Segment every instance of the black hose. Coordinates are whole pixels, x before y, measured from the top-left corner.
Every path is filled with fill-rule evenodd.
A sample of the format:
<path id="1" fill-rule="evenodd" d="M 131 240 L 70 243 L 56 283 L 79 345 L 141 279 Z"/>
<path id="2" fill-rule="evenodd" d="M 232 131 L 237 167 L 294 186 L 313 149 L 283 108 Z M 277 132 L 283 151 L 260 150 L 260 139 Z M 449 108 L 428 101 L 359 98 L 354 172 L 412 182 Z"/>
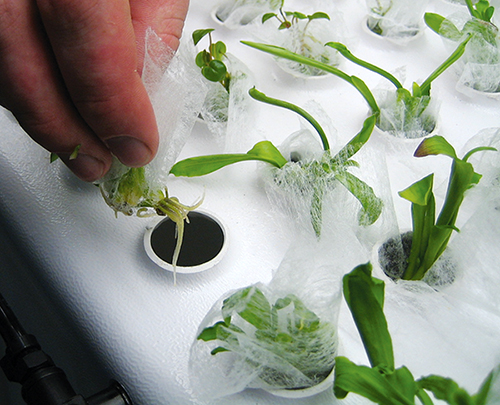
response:
<path id="1" fill-rule="evenodd" d="M 126 391 L 118 382 L 114 381 L 105 389 L 86 400 L 75 392 L 63 371 L 55 365 L 51 358 L 43 351 L 33 335 L 27 334 L 2 295 L 0 293 L 0 333 L 6 345 L 6 354 L 0 361 L 0 365 L 9 380 L 22 384 L 22 396 L 27 405 L 133 405 Z"/>

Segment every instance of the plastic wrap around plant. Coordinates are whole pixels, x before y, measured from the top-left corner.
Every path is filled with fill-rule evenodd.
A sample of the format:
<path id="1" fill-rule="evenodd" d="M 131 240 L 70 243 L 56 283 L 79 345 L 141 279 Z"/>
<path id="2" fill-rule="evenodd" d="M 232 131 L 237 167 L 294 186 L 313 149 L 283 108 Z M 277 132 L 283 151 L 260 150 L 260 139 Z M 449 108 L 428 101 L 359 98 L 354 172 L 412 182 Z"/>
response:
<path id="1" fill-rule="evenodd" d="M 215 398 L 236 393 L 246 388 L 262 388 L 270 391 L 307 389 L 323 382 L 332 372 L 338 344 L 337 329 L 337 318 L 341 298 L 339 274 L 332 265 L 323 265 L 317 259 L 297 255 L 297 250 L 304 254 L 304 249 L 297 249 L 284 259 L 269 285 L 257 284 L 228 293 L 215 304 L 200 325 L 196 339 L 191 348 L 190 366 L 193 386 L 201 398 Z M 308 255 L 316 255 L 310 251 Z"/>
<path id="2" fill-rule="evenodd" d="M 153 31 L 149 30 L 147 34 L 145 65 L 143 71 L 143 80 L 153 105 L 158 126 L 160 142 L 157 154 L 151 163 L 141 168 L 128 168 L 115 159 L 111 169 L 99 185 L 104 200 L 116 213 L 120 212 L 126 215 L 148 216 L 155 215 L 168 216 L 177 224 L 178 234 L 178 245 L 174 259 L 174 269 L 182 240 L 183 226 L 189 211 L 197 207 L 200 203 L 190 206 L 182 204 L 174 197 L 170 197 L 166 187 L 169 171 L 189 135 L 196 118 L 195 112 L 199 110 L 204 90 L 201 80 L 193 80 L 196 67 L 185 48 L 185 43 L 181 42 L 179 50 L 174 57 L 172 52 Z"/>
<path id="3" fill-rule="evenodd" d="M 380 90 L 374 91 L 380 110 L 380 114 L 377 121 L 377 127 L 382 131 L 399 138 L 420 138 L 428 135 L 434 131 L 437 125 L 439 110 L 439 102 L 433 97 L 425 95 L 418 97 L 414 97 L 408 94 L 405 89 L 397 90 Z"/>
<path id="4" fill-rule="evenodd" d="M 333 38 L 340 38 L 336 28 L 338 28 L 333 22 L 326 20 L 316 20 L 311 22 L 307 21 L 300 21 L 288 29 L 280 33 L 280 38 L 276 38 L 277 42 L 274 45 L 281 46 L 290 51 L 332 66 L 338 66 L 341 60 L 337 52 L 331 48 L 325 47 L 324 44 Z M 317 68 L 280 58 L 276 58 L 276 61 L 281 68 L 290 74 L 302 77 L 310 77 L 327 75 L 327 72 Z"/>
<path id="5" fill-rule="evenodd" d="M 207 82 L 208 89 L 207 94 L 200 111 L 200 116 L 207 125 L 219 146 L 225 151 L 238 148 L 241 140 L 238 136 L 240 127 L 251 128 L 252 114 L 253 110 L 251 100 L 248 94 L 248 89 L 254 86 L 255 82 L 252 74 L 246 65 L 234 56 L 230 54 L 226 54 L 224 59 L 231 76 L 228 91 L 218 83 Z"/>
<path id="6" fill-rule="evenodd" d="M 284 48 L 291 52 L 331 66 L 339 66 L 341 59 L 336 50 L 324 46 L 326 42 L 333 40 L 340 41 L 345 41 L 346 28 L 341 14 L 331 7 L 327 7 L 328 12 L 319 11 L 309 15 L 299 12 L 284 11 L 280 8 L 279 12 L 265 14 L 260 22 L 252 25 L 249 30 L 256 39 Z M 295 76 L 305 78 L 323 76 L 328 73 L 316 67 L 281 58 L 275 58 L 277 64 L 286 72 Z"/>
<path id="7" fill-rule="evenodd" d="M 500 94 L 500 34 L 498 28 L 490 22 L 484 21 L 463 12 L 457 12 L 445 18 L 436 14 L 426 13 L 426 23 L 443 38 L 446 48 L 450 49 L 468 34 L 472 36 L 462 57 L 454 66 L 454 70 L 458 77 L 457 90 L 468 95 L 472 95 L 476 92 L 496 95 Z"/>
<path id="8" fill-rule="evenodd" d="M 223 0 L 213 9 L 212 13 L 214 20 L 222 24 L 231 30 L 248 24 L 258 17 L 265 13 L 278 9 L 281 3 L 281 0 Z"/>
<path id="9" fill-rule="evenodd" d="M 412 0 L 366 0 L 368 11 L 368 15 L 366 23 L 369 30 L 376 34 L 393 41 L 403 44 L 415 38 L 421 31 L 423 27 L 423 19 L 424 11 L 428 1 L 422 1 L 416 2 Z"/>

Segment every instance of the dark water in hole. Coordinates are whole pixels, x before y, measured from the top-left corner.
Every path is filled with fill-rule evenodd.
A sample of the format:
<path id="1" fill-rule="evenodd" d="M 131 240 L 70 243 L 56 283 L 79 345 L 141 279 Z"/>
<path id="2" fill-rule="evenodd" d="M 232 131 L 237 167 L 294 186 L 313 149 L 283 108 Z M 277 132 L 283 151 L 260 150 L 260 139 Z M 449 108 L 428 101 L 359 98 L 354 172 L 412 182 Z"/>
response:
<path id="1" fill-rule="evenodd" d="M 224 234 L 219 224 L 213 219 L 201 213 L 195 212 L 191 212 L 188 216 L 190 222 L 184 224 L 184 236 L 177 265 L 184 267 L 190 267 L 202 264 L 207 262 L 214 258 L 222 249 L 224 241 Z M 151 233 L 151 246 L 156 255 L 166 262 L 171 264 L 177 240 L 175 236 L 176 224 L 168 218 L 159 223 Z"/>

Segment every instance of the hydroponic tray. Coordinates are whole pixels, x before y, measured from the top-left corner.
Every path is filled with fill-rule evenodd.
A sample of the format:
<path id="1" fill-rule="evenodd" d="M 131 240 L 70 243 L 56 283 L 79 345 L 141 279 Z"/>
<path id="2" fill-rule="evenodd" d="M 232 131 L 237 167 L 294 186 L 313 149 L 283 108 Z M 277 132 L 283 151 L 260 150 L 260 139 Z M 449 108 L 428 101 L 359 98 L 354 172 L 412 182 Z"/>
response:
<path id="1" fill-rule="evenodd" d="M 295 238 L 288 217 L 272 206 L 265 192 L 257 162 L 242 162 L 205 177 L 191 179 L 168 177 L 169 192 L 190 205 L 204 194 L 203 208 L 218 215 L 228 230 L 228 249 L 221 261 L 202 273 L 178 274 L 175 286 L 172 272 L 162 269 L 149 259 L 143 247 L 143 235 L 154 220 L 117 215 L 105 204 L 97 188 L 75 178 L 61 163 L 49 164 L 49 155 L 26 136 L 8 112 L 1 112 L 0 170 L 0 213 L 4 229 L 13 242 L 15 256 L 21 257 L 29 267 L 22 273 L 10 268 L 3 271 L 4 284 L 22 285 L 21 276 L 38 287 L 51 304 L 72 325 L 87 351 L 99 361 L 85 366 L 92 372 L 109 374 L 124 384 L 136 404 L 319 404 L 340 403 L 330 390 L 306 399 L 287 399 L 254 388 L 212 401 L 196 397 L 197 387 L 190 382 L 189 354 L 201 322 L 214 303 L 226 292 L 259 282 L 268 283 Z M 406 365 L 416 377 L 434 373 L 451 378 L 473 393 L 486 375 L 500 360 L 500 313 L 498 264 L 498 211 L 478 194 L 467 202 L 457 224 L 469 238 L 456 242 L 468 269 L 456 285 L 433 294 L 419 294 L 394 285 L 387 285 L 385 310 L 394 343 L 396 366 Z M 188 39 L 195 28 L 215 28 L 213 37 L 226 43 L 228 51 L 248 66 L 259 91 L 315 110 L 321 107 L 337 132 L 332 138 L 333 147 L 343 145 L 359 131 L 369 111 L 364 99 L 347 83 L 332 75 L 310 79 L 295 77 L 281 70 L 272 57 L 242 44 L 240 40 L 256 40 L 248 26 L 232 30 L 214 21 L 211 16 L 215 1 L 191 0 L 184 36 Z M 337 11 L 343 18 L 343 37 L 355 54 L 390 71 L 406 67 L 406 87 L 425 78 L 449 55 L 440 37 L 429 29 L 407 44 L 399 45 L 371 34 L 365 29 L 366 7 L 363 1 L 338 0 L 326 6 L 320 0 L 309 2 L 289 1 L 285 9 Z M 399 140 L 392 144 L 387 136 L 375 131 L 365 149 L 375 151 L 359 160 L 382 158 L 397 220 L 402 227 L 411 228 L 410 204 L 396 194 L 427 173 L 436 172 L 437 197 L 440 202 L 452 160 L 446 157 L 413 158 L 411 154 L 420 140 Z M 470 97 L 455 90 L 456 78 L 451 69 L 437 79 L 431 90 L 440 103 L 438 130 L 462 155 L 466 143 L 483 129 L 500 127 L 499 99 L 479 95 Z M 291 112 L 255 103 L 254 119 L 239 126 L 232 147 L 243 153 L 259 140 L 269 140 L 278 145 L 302 124 Z M 347 307 L 342 303 L 339 318 L 340 353 L 356 363 L 368 363 Z M 196 122 L 178 159 L 219 151 L 219 146 L 203 122 Z M 342 247 L 340 254 L 339 275 L 372 259 L 371 252 Z M 370 88 L 379 86 L 382 78 L 344 60 L 341 68 L 364 79 Z M 444 0 L 430 0 L 425 10 L 447 15 L 462 7 Z M 342 403 L 348 404 L 367 403 L 364 399 L 351 394 Z M 51 332 L 40 326 L 39 333 L 50 338 Z M 76 350 L 69 343 L 58 350 Z M 23 294 L 10 291 L 4 295 Z"/>

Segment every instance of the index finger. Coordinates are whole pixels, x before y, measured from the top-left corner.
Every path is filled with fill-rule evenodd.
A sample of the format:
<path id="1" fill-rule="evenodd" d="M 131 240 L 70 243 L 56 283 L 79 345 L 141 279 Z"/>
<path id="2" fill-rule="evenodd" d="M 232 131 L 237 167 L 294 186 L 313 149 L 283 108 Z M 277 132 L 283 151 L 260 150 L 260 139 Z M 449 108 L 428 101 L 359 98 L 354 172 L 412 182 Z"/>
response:
<path id="1" fill-rule="evenodd" d="M 155 155 L 158 145 L 158 132 L 153 109 L 137 69 L 138 64 L 136 42 L 131 16 L 129 2 L 125 0 L 104 1 L 100 0 L 37 0 L 41 17 L 63 78 L 72 100 L 83 119 L 119 160 L 127 166 L 137 167 L 147 164 Z"/>

